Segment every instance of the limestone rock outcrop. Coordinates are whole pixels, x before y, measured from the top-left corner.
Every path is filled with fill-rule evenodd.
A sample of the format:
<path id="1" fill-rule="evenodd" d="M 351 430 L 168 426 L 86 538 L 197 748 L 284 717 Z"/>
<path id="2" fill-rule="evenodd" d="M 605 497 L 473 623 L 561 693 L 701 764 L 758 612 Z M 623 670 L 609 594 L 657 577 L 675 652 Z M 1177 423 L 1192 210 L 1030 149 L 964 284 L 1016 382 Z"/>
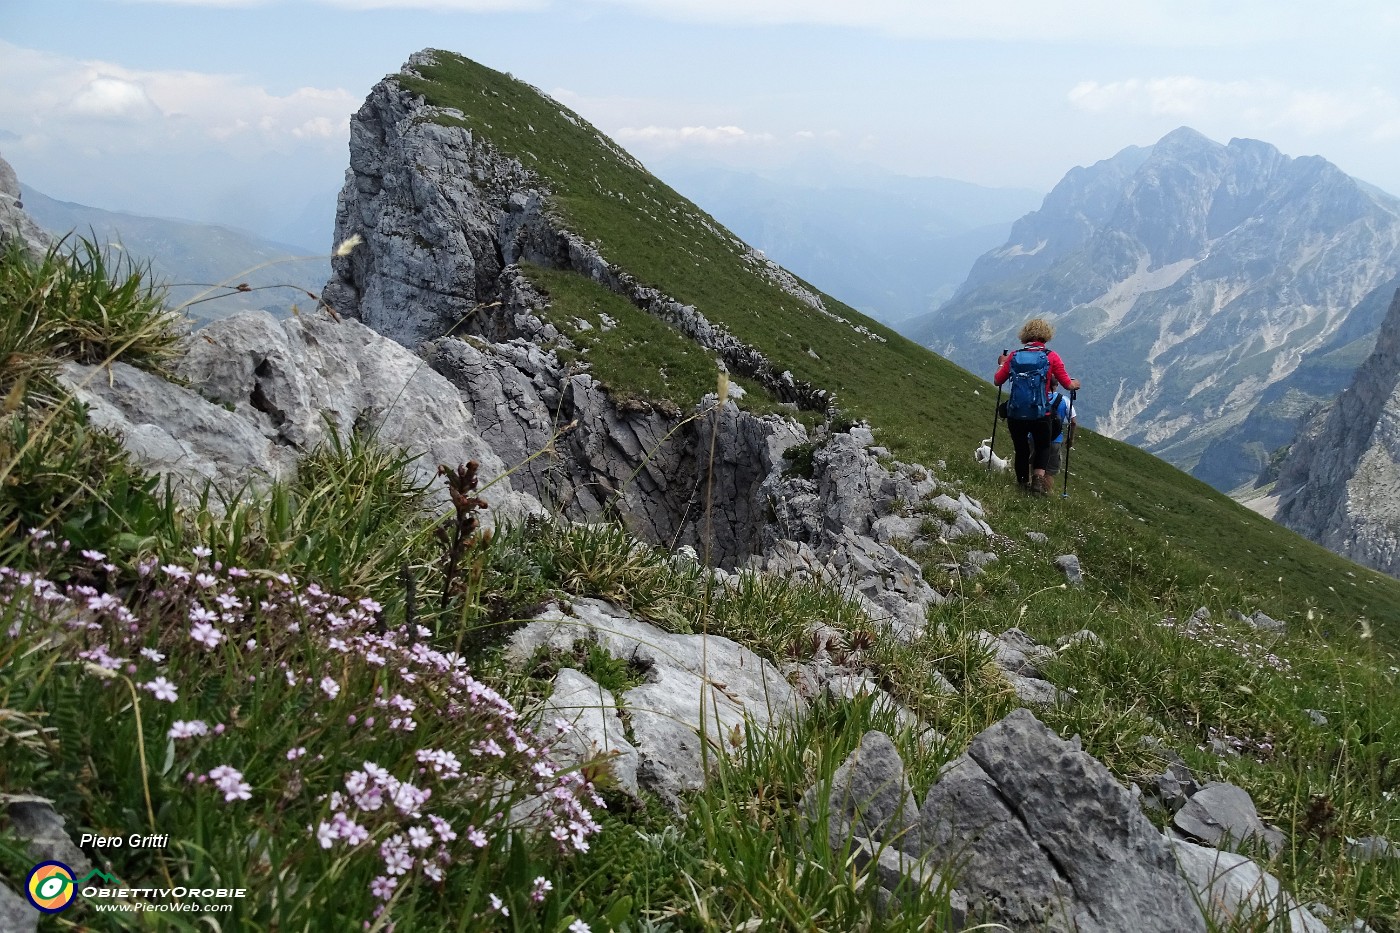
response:
<path id="1" fill-rule="evenodd" d="M 408 351 L 356 321 L 337 320 L 322 311 L 279 321 L 259 311 L 218 320 L 187 338 L 177 371 L 186 384 L 182 386 L 118 362 L 109 370 L 69 363 L 62 372 L 63 382 L 88 408 L 93 424 L 118 432 L 139 463 L 151 472 L 171 477 L 187 499 L 198 495 L 208 480 L 228 492 L 292 477 L 299 457 L 336 435 L 345 440 L 353 430 L 365 432 L 416 457 L 410 467 L 417 481 L 431 485 L 438 506 L 448 506 L 445 484 L 431 482 L 439 464 L 454 467 L 469 460 L 479 461 L 482 485 L 500 477 L 506 466 L 476 432 L 472 416 L 449 382 Z M 515 491 L 505 477 L 485 496 L 495 512 L 515 515 L 540 508 L 534 498 Z"/>
<path id="2" fill-rule="evenodd" d="M 1400 296 L 1398 292 L 1377 336 L 1375 349 L 1358 370 L 1352 383 L 1332 405 L 1324 418 L 1302 433 L 1285 460 L 1274 490 L 1279 500 L 1275 520 L 1339 554 L 1393 576 L 1400 575 Z"/>
<path id="3" fill-rule="evenodd" d="M 729 639 L 714 635 L 669 633 L 602 600 L 580 598 L 567 607 L 552 606 L 511 636 L 506 656 L 521 664 L 540 651 L 569 654 L 578 642 L 590 643 L 641 672 L 645 682 L 621 693 L 618 699 L 626 716 L 628 746 L 636 750 L 635 779 L 674 803 L 682 793 L 699 789 L 706 779 L 706 764 L 742 745 L 745 731 L 789 724 L 805 711 L 805 704 L 774 665 Z M 598 717 L 611 718 L 619 713 L 612 694 L 599 691 L 597 703 L 583 701 L 584 685 L 573 679 L 566 684 L 565 698 L 550 702 L 594 709 Z"/>
<path id="4" fill-rule="evenodd" d="M 464 125 L 459 113 L 430 106 L 393 74 L 376 86 L 352 121 L 351 159 L 337 214 L 336 241 L 358 236 L 363 244 L 336 260 L 323 296 L 332 307 L 416 351 L 458 389 L 483 438 L 513 471 L 512 481 L 564 518 L 579 521 L 617 520 L 651 543 L 692 547 L 713 565 L 729 568 L 755 564 L 780 573 L 800 568 L 856 588 L 877 619 L 910 634 L 922 629 L 927 608 L 943 598 L 923 580 L 919 567 L 891 544 L 901 533 L 887 507 L 897 498 L 912 504 L 943 490 L 921 467 L 885 468 L 869 451 L 870 431 L 836 433 L 820 449 L 812 488 L 790 479 L 784 451 L 817 441 L 797 421 L 772 414 L 760 418 L 713 394 L 686 411 L 670 403 L 619 403 L 544 313 L 549 302 L 520 270 L 523 262 L 585 276 L 668 325 L 727 370 L 754 380 L 782 404 L 822 412 L 832 399 L 826 389 L 801 382 L 690 306 L 640 282 L 575 233 L 551 207 L 551 191 L 531 171 Z M 990 532 L 976 503 L 950 497 L 948 536 Z M 760 272 L 820 315 L 832 316 L 819 297 L 770 264 L 755 260 Z M 405 77 L 434 61 L 425 51 L 405 65 Z"/>
<path id="5" fill-rule="evenodd" d="M 920 845 L 935 859 L 959 861 L 966 866 L 958 883 L 974 916 L 984 913 L 1015 928 L 1114 933 L 1124 930 L 1205 931 L 1205 923 L 1168 847 L 1129 793 L 1104 766 L 1073 742 L 1060 739 L 1026 710 L 1019 710 L 974 738 L 966 754 L 946 765 L 922 805 Z"/>

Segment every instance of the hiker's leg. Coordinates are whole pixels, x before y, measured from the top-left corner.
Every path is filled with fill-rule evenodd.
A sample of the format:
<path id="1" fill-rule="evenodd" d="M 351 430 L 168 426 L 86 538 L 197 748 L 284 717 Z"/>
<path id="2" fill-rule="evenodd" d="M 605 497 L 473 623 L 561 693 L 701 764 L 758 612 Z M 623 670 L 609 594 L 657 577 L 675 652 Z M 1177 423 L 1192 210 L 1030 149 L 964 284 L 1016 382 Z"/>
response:
<path id="1" fill-rule="evenodd" d="M 1031 464 L 1034 472 L 1042 474 L 1046 471 L 1050 454 L 1051 444 L 1054 436 L 1051 432 L 1051 426 L 1048 419 L 1037 419 L 1028 422 L 1031 446 L 1032 447 Z"/>
<path id="2" fill-rule="evenodd" d="M 1018 483 L 1024 485 L 1029 482 L 1031 469 L 1032 449 L 1028 434 L 1032 422 L 1019 419 L 1008 419 L 1008 429 L 1012 436 L 1014 448 L 1014 469 Z"/>
<path id="3" fill-rule="evenodd" d="M 1034 490 L 1038 492 L 1048 492 L 1051 482 L 1046 473 L 1054 434 L 1049 419 L 1038 419 L 1030 423 L 1030 441 L 1032 449 L 1031 464 L 1033 473 L 1031 482 Z"/>

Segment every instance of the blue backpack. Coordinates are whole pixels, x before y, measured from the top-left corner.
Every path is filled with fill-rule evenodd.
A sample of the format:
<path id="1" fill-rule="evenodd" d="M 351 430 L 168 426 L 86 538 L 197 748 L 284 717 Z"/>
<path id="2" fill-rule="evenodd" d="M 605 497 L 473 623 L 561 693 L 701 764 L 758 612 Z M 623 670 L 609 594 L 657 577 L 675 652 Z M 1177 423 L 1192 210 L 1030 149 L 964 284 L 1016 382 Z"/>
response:
<path id="1" fill-rule="evenodd" d="M 1047 394 L 1047 387 L 1049 372 L 1048 351 L 1040 347 L 1023 347 L 1011 355 L 1008 383 L 1011 387 L 1006 408 L 1008 418 L 1023 420 L 1032 420 L 1046 417 L 1050 411 L 1050 404 Z"/>

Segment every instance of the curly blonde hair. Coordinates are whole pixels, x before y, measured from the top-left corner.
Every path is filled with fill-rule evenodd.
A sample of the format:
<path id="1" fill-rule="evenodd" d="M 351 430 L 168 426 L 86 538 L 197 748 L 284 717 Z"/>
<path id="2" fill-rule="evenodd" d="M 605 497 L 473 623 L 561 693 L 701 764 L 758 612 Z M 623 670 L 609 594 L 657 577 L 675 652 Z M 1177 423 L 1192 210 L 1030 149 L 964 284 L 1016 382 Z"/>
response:
<path id="1" fill-rule="evenodd" d="M 1054 330 L 1050 323 L 1040 318 L 1036 318 L 1029 321 L 1021 328 L 1018 338 L 1022 343 L 1039 342 L 1047 342 L 1053 338 Z"/>

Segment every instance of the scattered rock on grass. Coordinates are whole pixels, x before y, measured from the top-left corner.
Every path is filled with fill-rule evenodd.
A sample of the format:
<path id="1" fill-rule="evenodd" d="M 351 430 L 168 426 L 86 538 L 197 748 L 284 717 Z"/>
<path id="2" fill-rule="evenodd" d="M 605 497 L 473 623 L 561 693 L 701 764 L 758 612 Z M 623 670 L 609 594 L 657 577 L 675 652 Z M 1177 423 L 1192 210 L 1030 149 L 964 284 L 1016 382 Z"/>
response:
<path id="1" fill-rule="evenodd" d="M 1286 842 L 1282 832 L 1264 823 L 1260 818 L 1251 797 L 1244 789 L 1232 784 L 1221 782 L 1211 782 L 1200 788 L 1173 817 L 1173 826 L 1183 834 L 1207 845 L 1234 849 L 1251 842 L 1263 843 L 1272 853 L 1278 852 Z"/>
<path id="2" fill-rule="evenodd" d="M 1082 572 L 1079 560 L 1075 554 L 1065 554 L 1055 558 L 1054 564 L 1064 575 L 1068 584 L 1072 586 L 1081 586 L 1083 582 Z"/>

